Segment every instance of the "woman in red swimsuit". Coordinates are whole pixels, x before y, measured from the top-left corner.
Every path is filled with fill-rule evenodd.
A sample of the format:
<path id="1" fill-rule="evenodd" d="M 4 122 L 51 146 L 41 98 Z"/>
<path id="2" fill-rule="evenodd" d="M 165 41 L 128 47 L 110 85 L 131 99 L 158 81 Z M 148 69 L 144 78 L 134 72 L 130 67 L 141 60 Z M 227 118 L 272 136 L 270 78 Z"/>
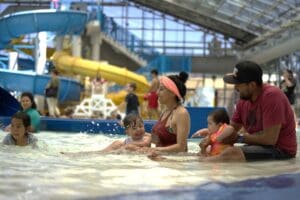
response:
<path id="1" fill-rule="evenodd" d="M 186 108 L 182 105 L 186 91 L 185 82 L 187 79 L 186 75 L 183 77 L 175 75 L 169 76 L 162 76 L 160 79 L 160 85 L 158 91 L 158 99 L 161 105 L 165 108 L 156 124 L 153 126 L 152 133 L 152 142 L 156 144 L 156 147 L 152 150 L 160 152 L 187 152 L 187 141 L 188 135 L 190 131 L 190 116 Z"/>

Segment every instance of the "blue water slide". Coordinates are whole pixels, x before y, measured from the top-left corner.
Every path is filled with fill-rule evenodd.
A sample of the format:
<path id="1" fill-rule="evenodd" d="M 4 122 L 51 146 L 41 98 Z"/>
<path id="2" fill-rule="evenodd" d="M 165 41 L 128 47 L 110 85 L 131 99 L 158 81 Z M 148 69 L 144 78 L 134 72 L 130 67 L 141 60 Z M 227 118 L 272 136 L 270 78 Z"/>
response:
<path id="1" fill-rule="evenodd" d="M 87 20 L 87 15 L 85 12 L 75 11 L 60 11 L 48 9 L 46 10 L 37 10 L 13 13 L 0 18 L 0 49 L 7 47 L 12 38 L 17 38 L 23 35 L 33 33 L 45 31 L 50 32 L 54 32 L 58 35 L 79 34 L 84 30 Z M 45 87 L 50 78 L 49 76 L 37 75 L 33 73 L 29 73 L 4 70 L 0 70 L 0 86 L 9 91 L 18 91 L 22 92 L 26 91 L 31 92 L 34 94 L 38 94 L 43 95 Z M 59 101 L 75 100 L 78 101 L 80 97 L 80 93 L 82 88 L 79 82 L 65 78 L 61 78 L 61 85 L 59 93 Z"/>
<path id="2" fill-rule="evenodd" d="M 8 92 L 2 88 L 0 86 L 0 116 L 11 116 L 15 113 L 21 109 L 21 107 L 18 101 Z"/>
<path id="3" fill-rule="evenodd" d="M 37 10 L 22 12 L 13 13 L 0 18 L 0 49 L 5 47 L 9 44 L 11 39 L 20 37 L 21 36 L 27 34 L 45 31 L 48 32 L 54 32 L 58 35 L 76 34 L 80 34 L 84 30 L 87 20 L 87 15 L 85 12 L 75 11 L 60 11 L 49 9 L 45 10 Z"/>
<path id="4" fill-rule="evenodd" d="M 0 69 L 0 86 L 6 90 L 11 91 L 30 92 L 34 94 L 44 95 L 45 88 L 51 77 L 48 75 L 37 75 L 36 73 L 30 72 L 11 71 L 3 69 Z M 82 85 L 78 81 L 68 78 L 60 77 L 59 100 L 60 102 L 67 101 L 80 101 L 80 93 L 82 90 Z"/>

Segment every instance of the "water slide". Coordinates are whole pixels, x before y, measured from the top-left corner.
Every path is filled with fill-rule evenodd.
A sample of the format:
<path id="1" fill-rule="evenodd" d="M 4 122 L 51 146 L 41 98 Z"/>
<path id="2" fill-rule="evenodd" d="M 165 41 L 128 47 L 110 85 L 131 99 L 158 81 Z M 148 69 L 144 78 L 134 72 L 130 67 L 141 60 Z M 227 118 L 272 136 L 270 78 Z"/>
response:
<path id="1" fill-rule="evenodd" d="M 2 88 L 0 86 L 0 116 L 11 116 L 15 113 L 21 109 L 21 107 L 18 101 L 8 92 Z"/>
<path id="2" fill-rule="evenodd" d="M 144 93 L 149 90 L 149 86 L 148 82 L 144 76 L 135 73 L 130 71 L 125 68 L 123 68 L 108 64 L 107 62 L 101 62 L 88 60 L 77 57 L 73 57 L 64 52 L 56 52 L 52 58 L 54 64 L 58 69 L 60 71 L 65 72 L 63 73 L 79 74 L 92 77 L 99 75 L 103 78 L 109 81 L 113 81 L 121 85 L 126 85 L 127 83 L 134 82 L 137 84 L 137 93 Z"/>
<path id="3" fill-rule="evenodd" d="M 84 30 L 87 20 L 87 13 L 76 11 L 60 11 L 48 9 L 46 10 L 37 10 L 14 13 L 0 18 L 0 49 L 9 48 L 9 44 L 14 38 L 18 38 L 26 34 L 41 32 L 41 31 L 54 32 L 58 35 L 79 34 Z M 49 76 L 42 75 L 38 75 L 34 73 L 30 73 L 18 71 L 1 70 L 0 73 L 1 77 L 0 82 L 0 86 L 7 90 L 26 91 L 43 95 L 45 86 L 49 80 Z M 80 98 L 81 86 L 79 82 L 77 81 L 65 78 L 61 78 L 61 86 L 59 96 L 59 101 L 74 100 L 78 101 Z"/>
<path id="4" fill-rule="evenodd" d="M 12 91 L 29 92 L 40 95 L 44 95 L 44 91 L 46 86 L 50 79 L 50 75 L 38 75 L 34 72 L 12 71 L 10 70 L 0 69 L 0 86 L 4 89 L 8 91 Z M 80 94 L 82 89 L 82 85 L 78 81 L 68 78 L 60 77 L 60 81 L 59 100 L 60 102 L 67 101 L 80 101 Z"/>
<path id="5" fill-rule="evenodd" d="M 85 28 L 87 17 L 86 13 L 75 11 L 38 10 L 30 11 L 14 13 L 0 18 L 0 49 L 8 47 L 12 39 L 17 38 L 23 35 L 33 33 L 44 31 L 54 32 L 58 35 L 75 34 L 80 34 Z M 54 61 L 57 65 L 60 71 L 65 72 L 72 72 L 83 75 L 94 77 L 98 74 L 107 80 L 116 82 L 117 84 L 124 85 L 129 82 L 135 82 L 137 85 L 137 92 L 142 94 L 148 91 L 149 86 L 145 77 L 134 73 L 126 69 L 111 65 L 104 62 L 96 62 L 73 57 L 61 52 L 57 52 L 54 56 Z M 37 75 L 34 73 L 18 72 L 14 72 L 7 70 L 0 70 L 1 75 L 0 86 L 7 90 L 26 91 L 38 94 L 43 95 L 45 86 L 49 79 L 49 76 Z M 68 79 L 61 78 L 61 88 L 59 96 L 59 101 L 72 100 L 79 100 L 81 88 L 81 86 L 78 82 Z M 124 91 L 116 94 L 110 94 L 109 97 L 115 102 L 123 101 L 124 97 Z"/>
<path id="6" fill-rule="evenodd" d="M 149 85 L 145 77 L 141 75 L 134 73 L 130 71 L 125 68 L 121 68 L 113 65 L 111 65 L 106 62 L 101 62 L 88 60 L 77 57 L 73 57 L 64 52 L 56 52 L 52 58 L 54 64 L 58 70 L 64 73 L 75 74 L 79 74 L 92 77 L 99 75 L 106 80 L 116 82 L 117 84 L 124 85 L 131 82 L 135 82 L 137 86 L 136 92 L 141 95 L 138 95 L 142 98 L 145 93 L 149 90 Z M 108 97 L 112 99 L 116 104 L 118 104 L 123 101 L 126 94 L 123 90 L 121 92 L 113 94 L 109 94 Z"/>
<path id="7" fill-rule="evenodd" d="M 4 48 L 9 44 L 12 39 L 17 38 L 23 35 L 27 34 L 40 32 L 45 31 L 50 32 L 54 32 L 58 35 L 76 34 L 80 34 L 84 30 L 87 20 L 87 14 L 83 12 L 77 11 L 60 11 L 49 9 L 44 10 L 36 10 L 23 12 L 19 12 L 4 16 L 5 17 L 0 18 L 0 49 Z"/>

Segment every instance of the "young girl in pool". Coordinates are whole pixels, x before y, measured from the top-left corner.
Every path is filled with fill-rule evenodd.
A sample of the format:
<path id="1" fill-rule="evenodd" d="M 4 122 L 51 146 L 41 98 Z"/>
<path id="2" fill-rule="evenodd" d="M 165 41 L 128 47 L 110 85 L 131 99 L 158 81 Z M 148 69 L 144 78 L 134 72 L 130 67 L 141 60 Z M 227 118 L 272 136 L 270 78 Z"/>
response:
<path id="1" fill-rule="evenodd" d="M 204 141 L 200 143 L 201 153 L 202 155 L 207 156 L 212 156 L 220 154 L 223 150 L 231 145 L 219 143 L 219 137 L 224 137 L 223 133 L 224 134 L 226 134 L 224 130 L 228 123 L 229 125 L 229 117 L 225 109 L 217 109 L 208 114 L 207 123 L 208 126 L 206 130 L 208 131 L 208 135 L 206 139 L 202 139 L 206 141 Z M 205 147 L 210 146 L 210 149 Z"/>
<path id="2" fill-rule="evenodd" d="M 78 152 L 76 153 L 68 153 L 60 152 L 63 154 L 73 155 L 77 155 L 89 153 L 106 153 L 114 151 L 121 150 L 138 151 L 138 150 L 143 148 L 144 147 L 150 147 L 151 145 L 151 136 L 150 134 L 145 132 L 144 125 L 142 118 L 139 115 L 132 113 L 126 116 L 123 120 L 123 125 L 125 129 L 125 132 L 129 137 L 124 140 L 119 140 L 115 141 L 105 148 L 99 151 Z"/>
<path id="3" fill-rule="evenodd" d="M 36 146 L 37 139 L 33 134 L 27 133 L 30 128 L 30 118 L 26 113 L 22 112 L 18 112 L 12 116 L 11 123 L 11 129 L 9 134 L 7 134 L 3 140 L 3 144 L 10 145 L 25 146 L 29 145 Z"/>
<path id="4" fill-rule="evenodd" d="M 136 151 L 143 147 L 150 147 L 151 145 L 151 136 L 150 134 L 145 132 L 143 120 L 142 119 L 139 115 L 135 114 L 128 114 L 123 120 L 123 125 L 125 129 L 125 132 L 129 137 L 122 141 L 120 140 L 115 141 L 111 144 L 99 152 L 108 152 L 120 149 L 124 149 L 134 151 Z"/>

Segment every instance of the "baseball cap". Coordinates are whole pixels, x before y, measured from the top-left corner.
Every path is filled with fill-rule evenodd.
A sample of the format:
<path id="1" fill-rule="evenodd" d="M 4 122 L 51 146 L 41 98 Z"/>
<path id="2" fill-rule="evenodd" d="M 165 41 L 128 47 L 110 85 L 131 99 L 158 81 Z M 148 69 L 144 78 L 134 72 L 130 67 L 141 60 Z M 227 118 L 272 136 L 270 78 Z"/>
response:
<path id="1" fill-rule="evenodd" d="M 243 61 L 236 64 L 233 73 L 228 74 L 224 75 L 223 79 L 225 83 L 231 84 L 235 84 L 248 83 L 252 81 L 262 83 L 262 78 L 263 72 L 261 68 L 257 63 L 250 61 Z"/>

